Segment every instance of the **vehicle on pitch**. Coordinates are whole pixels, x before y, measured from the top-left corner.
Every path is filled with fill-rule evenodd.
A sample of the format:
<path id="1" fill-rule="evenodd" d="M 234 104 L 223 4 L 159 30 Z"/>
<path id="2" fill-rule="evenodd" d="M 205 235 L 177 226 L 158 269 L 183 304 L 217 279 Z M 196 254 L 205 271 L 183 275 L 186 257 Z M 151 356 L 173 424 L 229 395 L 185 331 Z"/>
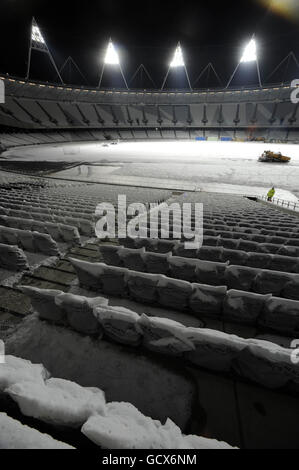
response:
<path id="1" fill-rule="evenodd" d="M 291 160 L 291 158 L 283 155 L 279 152 L 265 151 L 259 158 L 259 162 L 281 163 L 289 163 Z"/>

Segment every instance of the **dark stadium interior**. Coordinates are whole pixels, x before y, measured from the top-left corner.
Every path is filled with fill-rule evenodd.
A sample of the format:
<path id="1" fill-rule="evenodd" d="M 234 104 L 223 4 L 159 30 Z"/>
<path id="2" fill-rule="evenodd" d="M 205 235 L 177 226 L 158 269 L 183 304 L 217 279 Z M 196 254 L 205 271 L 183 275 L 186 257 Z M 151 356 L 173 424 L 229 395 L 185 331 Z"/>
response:
<path id="1" fill-rule="evenodd" d="M 128 2 L 113 0 L 107 2 L 1 1 L 0 12 L 0 449 L 83 449 L 96 452 L 121 450 L 133 453 L 141 449 L 166 455 L 168 448 L 191 456 L 204 449 L 299 449 L 299 375 L 299 146 L 299 31 L 299 5 L 291 0 L 260 0 L 213 2 Z M 172 463 L 187 463 L 174 455 Z"/>

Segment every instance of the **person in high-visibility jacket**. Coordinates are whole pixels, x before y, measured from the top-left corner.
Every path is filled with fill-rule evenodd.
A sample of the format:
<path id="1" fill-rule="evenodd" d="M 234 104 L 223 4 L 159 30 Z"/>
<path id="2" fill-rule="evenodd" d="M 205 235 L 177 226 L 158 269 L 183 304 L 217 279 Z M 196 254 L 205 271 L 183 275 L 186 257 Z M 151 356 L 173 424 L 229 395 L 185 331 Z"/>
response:
<path id="1" fill-rule="evenodd" d="M 269 190 L 267 197 L 268 197 L 268 201 L 271 202 L 272 202 L 273 197 L 274 197 L 276 192 L 274 186 L 273 188 Z"/>

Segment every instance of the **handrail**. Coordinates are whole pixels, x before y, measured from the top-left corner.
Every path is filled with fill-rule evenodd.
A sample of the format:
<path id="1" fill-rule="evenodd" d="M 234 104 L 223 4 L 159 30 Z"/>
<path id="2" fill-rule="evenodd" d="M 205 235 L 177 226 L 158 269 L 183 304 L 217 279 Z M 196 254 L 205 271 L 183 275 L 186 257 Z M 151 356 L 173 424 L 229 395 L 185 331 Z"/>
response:
<path id="1" fill-rule="evenodd" d="M 287 208 L 287 209 L 295 211 L 299 211 L 299 201 L 297 202 L 285 200 L 278 198 L 273 197 L 271 203 L 274 204 L 278 205 L 278 206 Z M 270 203 L 267 196 L 259 196 L 258 199 L 260 199 L 265 200 L 265 201 Z"/>

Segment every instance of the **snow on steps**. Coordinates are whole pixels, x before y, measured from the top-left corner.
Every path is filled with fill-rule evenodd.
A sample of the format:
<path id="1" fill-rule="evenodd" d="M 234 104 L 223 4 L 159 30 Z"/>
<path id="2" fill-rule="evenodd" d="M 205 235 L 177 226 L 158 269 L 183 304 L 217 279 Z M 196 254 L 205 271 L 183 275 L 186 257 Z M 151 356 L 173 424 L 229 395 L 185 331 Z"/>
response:
<path id="1" fill-rule="evenodd" d="M 230 449 L 229 445 L 213 440 L 206 439 L 196 436 L 185 436 L 169 418 L 164 425 L 160 422 L 145 416 L 129 403 L 106 403 L 105 395 L 103 391 L 97 388 L 82 387 L 73 382 L 61 379 L 49 378 L 49 374 L 42 366 L 38 366 L 19 358 L 7 356 L 6 363 L 0 365 L 0 393 L 8 396 L 17 403 L 21 411 L 25 417 L 34 418 L 38 421 L 68 428 L 80 429 L 85 436 L 102 448 L 111 449 Z M 0 448 L 4 449 L 49 448 L 71 449 L 72 447 L 57 441 L 50 437 L 27 427 L 10 418 L 4 413 L 0 413 Z"/>
<path id="2" fill-rule="evenodd" d="M 177 311 L 183 311 L 200 318 L 204 315 L 226 321 L 265 328 L 294 337 L 298 336 L 299 322 L 299 302 L 274 296 L 272 301 L 271 291 L 277 289 L 277 284 L 269 279 L 265 291 L 258 294 L 236 289 L 229 289 L 225 286 L 213 286 L 188 282 L 169 278 L 163 275 L 139 273 L 122 268 L 113 267 L 100 263 L 92 263 L 71 259 L 70 260 L 77 272 L 81 286 L 108 295 L 132 299 L 147 304 L 159 305 Z M 284 292 L 294 288 L 290 281 L 284 288 Z M 232 267 L 228 269 L 235 270 L 236 279 L 240 275 L 238 267 Z M 261 275 L 259 279 L 261 286 L 265 280 L 265 276 Z M 278 286 L 281 279 L 277 278 Z M 283 277 L 283 282 L 287 281 Z"/>
<path id="3" fill-rule="evenodd" d="M 108 403 L 106 409 L 106 416 L 93 416 L 83 426 L 82 431 L 87 437 L 97 444 L 105 448 L 114 449 L 210 449 L 217 449 L 222 450 L 231 448 L 227 444 L 213 440 L 203 438 L 196 436 L 184 436 L 176 425 L 171 420 L 167 420 L 164 425 L 143 415 L 134 407 L 127 403 Z"/>
<path id="4" fill-rule="evenodd" d="M 145 349 L 163 355 L 181 357 L 189 363 L 214 371 L 225 372 L 232 372 L 266 387 L 273 388 L 289 387 L 294 391 L 299 392 L 299 366 L 292 362 L 291 357 L 293 350 L 280 347 L 270 342 L 252 339 L 247 340 L 236 336 L 212 330 L 195 328 L 188 328 L 177 322 L 163 318 L 149 317 L 145 315 L 139 316 L 134 312 L 118 307 L 108 306 L 105 300 L 101 298 L 90 300 L 66 294 L 44 291 L 44 297 L 51 296 L 53 306 L 58 305 L 61 311 L 59 324 L 63 320 L 66 325 L 85 335 L 89 328 L 89 317 L 93 314 L 99 324 L 93 328 L 93 333 L 98 335 L 99 341 L 104 335 L 108 338 L 121 344 L 137 347 L 142 344 Z M 272 315 L 268 321 L 269 325 L 275 317 L 275 310 L 281 299 L 268 299 L 270 303 L 269 310 Z M 43 292 L 33 288 L 22 288 L 25 293 L 35 299 L 37 294 L 42 298 Z M 39 303 L 37 311 L 41 318 L 45 318 L 43 304 Z M 68 303 L 73 310 L 72 317 L 72 324 L 68 321 L 70 309 L 65 308 Z M 46 319 L 57 323 L 57 317 L 54 313 L 52 319 L 48 313 Z M 232 303 L 236 301 L 238 293 L 232 291 Z M 86 315 L 86 321 L 84 325 L 84 308 Z M 283 322 L 283 314 L 278 320 Z M 75 320 L 78 315 L 79 321 Z"/>

